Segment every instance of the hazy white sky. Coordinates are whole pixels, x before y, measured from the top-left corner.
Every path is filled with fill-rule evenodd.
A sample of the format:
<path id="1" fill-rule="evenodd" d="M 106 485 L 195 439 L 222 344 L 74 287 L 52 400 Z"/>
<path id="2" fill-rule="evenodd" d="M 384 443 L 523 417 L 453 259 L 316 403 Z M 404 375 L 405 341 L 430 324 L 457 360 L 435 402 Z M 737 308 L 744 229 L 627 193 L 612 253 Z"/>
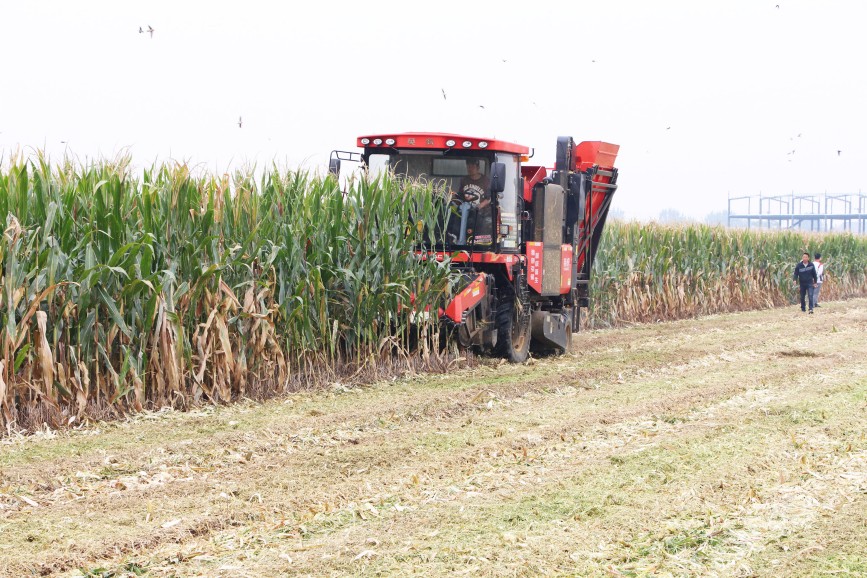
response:
<path id="1" fill-rule="evenodd" d="M 551 166 L 557 135 L 620 143 L 620 186 L 613 205 L 628 217 L 649 218 L 670 207 L 697 218 L 726 208 L 727 195 L 867 192 L 867 79 L 864 42 L 867 3 L 857 0 L 655 0 L 494 2 L 436 1 L 297 2 L 0 0 L 0 157 L 19 149 L 44 148 L 56 159 L 67 149 L 78 157 L 112 156 L 127 148 L 139 166 L 166 159 L 189 160 L 215 170 L 252 162 L 324 169 L 331 149 L 355 150 L 356 136 L 375 132 L 436 131 L 510 140 L 536 148 L 534 161 Z"/>

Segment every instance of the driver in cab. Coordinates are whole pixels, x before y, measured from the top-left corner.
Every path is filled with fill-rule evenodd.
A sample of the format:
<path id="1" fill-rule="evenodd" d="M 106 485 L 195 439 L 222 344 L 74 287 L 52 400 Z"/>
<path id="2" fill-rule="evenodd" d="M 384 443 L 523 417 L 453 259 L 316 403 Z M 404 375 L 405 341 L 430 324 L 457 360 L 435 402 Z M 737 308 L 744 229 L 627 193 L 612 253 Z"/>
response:
<path id="1" fill-rule="evenodd" d="M 467 159 L 466 163 L 467 171 L 467 176 L 462 178 L 456 195 L 460 201 L 470 203 L 477 209 L 486 207 L 490 205 L 490 182 L 489 178 L 481 173 L 479 159 Z"/>
<path id="2" fill-rule="evenodd" d="M 474 237 L 475 242 L 482 243 L 491 243 L 491 218 L 490 211 L 483 211 L 480 215 L 479 210 L 489 207 L 491 203 L 490 194 L 490 180 L 488 176 L 482 174 L 479 159 L 470 158 L 466 160 L 467 175 L 461 179 L 458 190 L 455 194 L 455 201 L 461 205 L 461 229 L 457 243 L 461 245 L 466 244 L 468 237 Z"/>

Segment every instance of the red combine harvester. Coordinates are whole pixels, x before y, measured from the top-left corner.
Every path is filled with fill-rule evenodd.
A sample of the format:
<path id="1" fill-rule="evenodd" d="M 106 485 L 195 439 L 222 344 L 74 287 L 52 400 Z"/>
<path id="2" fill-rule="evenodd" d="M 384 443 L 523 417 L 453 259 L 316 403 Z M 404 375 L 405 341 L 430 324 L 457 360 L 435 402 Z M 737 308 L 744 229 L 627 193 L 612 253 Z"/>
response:
<path id="1" fill-rule="evenodd" d="M 329 170 L 339 175 L 341 160 L 360 161 L 369 171 L 389 170 L 399 175 L 431 182 L 437 192 L 451 195 L 451 210 L 435 246 L 429 248 L 441 259 L 450 254 L 452 265 L 460 270 L 464 279 L 463 289 L 439 312 L 445 323 L 451 324 L 460 343 L 503 356 L 515 363 L 527 360 L 530 349 L 562 353 L 569 349 L 572 333 L 579 330 L 579 308 L 588 306 L 591 269 L 619 175 L 613 165 L 620 146 L 597 141 L 576 144 L 571 137 L 558 137 L 554 170 L 529 164 L 529 147 L 502 141 L 438 133 L 391 133 L 359 137 L 357 143 L 363 152 L 332 151 Z"/>

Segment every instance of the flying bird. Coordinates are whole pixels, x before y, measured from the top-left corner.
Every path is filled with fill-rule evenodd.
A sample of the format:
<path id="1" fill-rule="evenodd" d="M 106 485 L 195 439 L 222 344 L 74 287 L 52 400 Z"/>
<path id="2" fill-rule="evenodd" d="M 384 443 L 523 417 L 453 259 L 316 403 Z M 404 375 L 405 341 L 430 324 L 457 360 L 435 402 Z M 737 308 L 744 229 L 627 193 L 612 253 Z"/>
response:
<path id="1" fill-rule="evenodd" d="M 485 109 L 485 106 L 483 105 L 479 105 L 480 108 Z"/>
<path id="2" fill-rule="evenodd" d="M 239 128 L 242 128 L 242 118 L 243 117 L 239 116 L 238 124 Z"/>
<path id="3" fill-rule="evenodd" d="M 153 38 L 153 34 L 155 30 L 149 25 L 147 30 L 150 35 L 151 40 Z"/>
<path id="4" fill-rule="evenodd" d="M 841 150 L 837 150 L 838 157 L 839 156 L 841 155 Z"/>
<path id="5" fill-rule="evenodd" d="M 666 130 L 670 130 L 671 127 L 669 125 L 666 129 Z"/>
<path id="6" fill-rule="evenodd" d="M 444 89 L 441 88 L 442 93 L 444 100 L 447 100 L 446 94 Z"/>
<path id="7" fill-rule="evenodd" d="M 142 34 L 144 31 L 141 26 L 140 26 L 138 30 L 139 34 Z"/>

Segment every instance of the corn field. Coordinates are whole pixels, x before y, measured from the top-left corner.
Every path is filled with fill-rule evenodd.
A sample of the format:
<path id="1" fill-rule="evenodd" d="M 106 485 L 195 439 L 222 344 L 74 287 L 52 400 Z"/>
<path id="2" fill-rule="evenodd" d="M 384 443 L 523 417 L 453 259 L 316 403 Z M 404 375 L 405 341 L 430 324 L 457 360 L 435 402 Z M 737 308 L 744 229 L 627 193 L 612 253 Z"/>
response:
<path id="1" fill-rule="evenodd" d="M 0 364 L 0 424 L 3 430 L 61 424 L 168 406 L 182 408 L 205 402 L 220 403 L 247 396 L 259 398 L 352 372 L 386 372 L 398 367 L 442 367 L 436 309 L 453 293 L 455 278 L 447 262 L 417 259 L 413 250 L 446 210 L 427 187 L 387 178 L 354 181 L 343 191 L 332 178 L 272 168 L 256 179 L 251 171 L 225 175 L 197 174 L 183 164 L 156 165 L 135 176 L 128 158 L 83 166 L 68 160 L 55 165 L 38 155 L 8 159 L 0 168 L 0 213 L 6 221 L 0 244 L 0 310 L 2 317 Z M 867 240 L 846 235 L 804 236 L 799 233 L 754 233 L 697 226 L 678 228 L 613 222 L 608 225 L 594 265 L 590 325 L 597 327 L 793 303 L 792 268 L 804 250 L 825 253 L 829 276 L 822 292 L 824 300 L 863 294 L 867 275 Z"/>
<path id="2" fill-rule="evenodd" d="M 341 369 L 375 368 L 378 362 L 428 358 L 438 330 L 436 315 L 427 319 L 412 312 L 436 307 L 451 290 L 452 276 L 448 263 L 416 259 L 412 250 L 441 210 L 428 190 L 386 179 L 355 183 L 343 193 L 334 180 L 297 172 L 266 171 L 258 182 L 248 174 L 195 177 L 187 166 L 167 164 L 144 171 L 141 179 L 133 178 L 128 158 L 82 167 L 70 162 L 54 167 L 41 156 L 32 159 L 12 158 L 0 172 L 0 211 L 6 224 L 1 243 L 0 309 L 3 323 L 0 362 L 0 424 L 9 427 L 69 423 L 87 416 L 106 416 L 144 408 L 185 407 L 204 401 L 220 402 L 302 386 L 308 379 Z"/>
<path id="3" fill-rule="evenodd" d="M 846 234 L 807 234 L 800 232 L 757 232 L 700 225 L 669 226 L 612 221 L 606 226 L 592 273 L 590 325 L 594 327 L 610 326 L 624 323 L 679 319 L 714 313 L 772 307 L 795 303 L 798 297 L 792 277 L 795 264 L 801 260 L 802 253 L 822 253 L 826 276 L 820 299 L 828 300 L 867 295 L 867 238 Z"/>

